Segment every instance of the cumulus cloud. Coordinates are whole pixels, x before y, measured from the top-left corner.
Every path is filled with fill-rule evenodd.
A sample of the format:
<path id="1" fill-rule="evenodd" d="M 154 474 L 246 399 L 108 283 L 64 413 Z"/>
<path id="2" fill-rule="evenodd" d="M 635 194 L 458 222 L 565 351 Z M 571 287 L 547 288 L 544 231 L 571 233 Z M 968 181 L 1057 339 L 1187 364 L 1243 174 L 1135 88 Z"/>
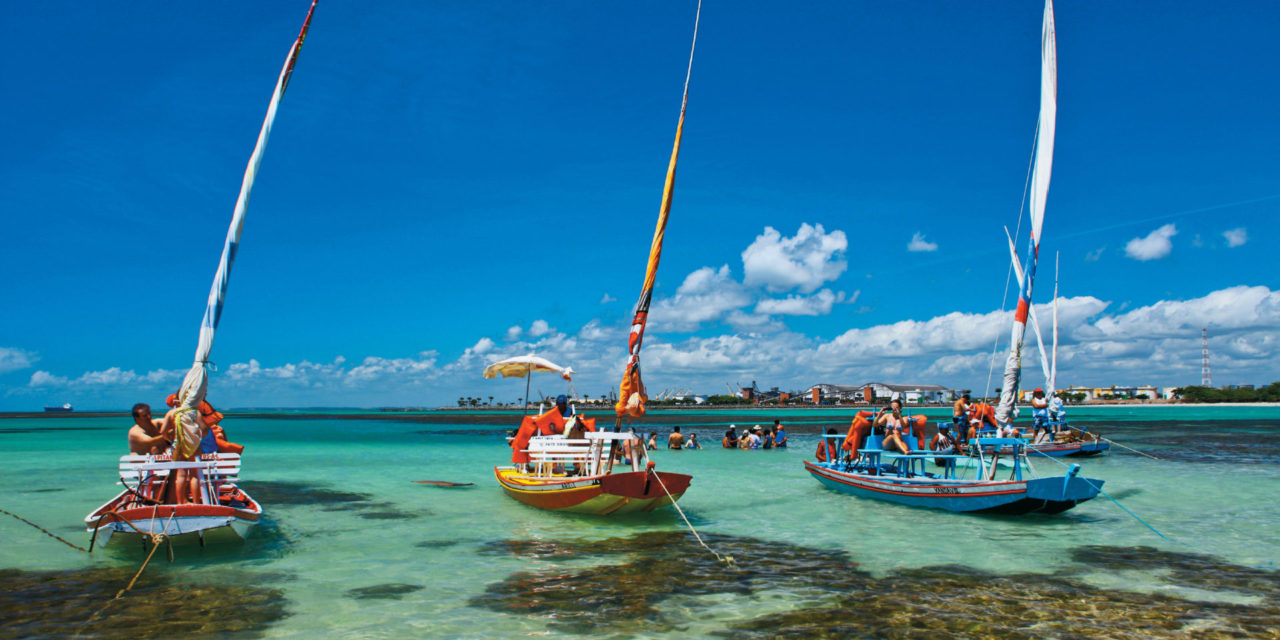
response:
<path id="1" fill-rule="evenodd" d="M 16 348 L 0 347 L 0 374 L 28 368 L 40 359 L 36 353 Z"/>
<path id="2" fill-rule="evenodd" d="M 46 371 L 35 371 L 28 382 L 28 387 L 65 387 L 69 388 L 86 387 L 103 387 L 136 386 L 150 389 L 166 384 L 176 387 L 187 370 L 172 370 L 158 369 L 140 375 L 132 370 L 125 370 L 119 367 L 111 367 L 104 370 L 86 372 L 74 379 L 56 375 Z"/>
<path id="3" fill-rule="evenodd" d="M 38 370 L 32 374 L 28 384 L 31 387 L 57 387 L 64 386 L 69 382 L 68 378 L 61 376 L 57 376 L 47 371 Z"/>
<path id="4" fill-rule="evenodd" d="M 683 332 L 696 330 L 703 323 L 723 321 L 729 313 L 751 304 L 753 297 L 742 284 L 733 279 L 728 264 L 717 269 L 703 267 L 688 274 L 674 296 L 660 300 L 651 308 L 651 325 L 655 330 Z"/>
<path id="5" fill-rule="evenodd" d="M 794 290 L 807 294 L 817 290 L 823 283 L 836 279 L 848 268 L 843 256 L 848 244 L 844 232 L 837 229 L 827 234 L 821 224 L 811 226 L 804 222 L 793 237 L 783 237 L 774 227 L 767 227 L 742 253 L 745 286 L 762 286 L 773 293 Z"/>
<path id="6" fill-rule="evenodd" d="M 845 301 L 845 292 L 834 293 L 829 289 L 823 289 L 811 296 L 791 295 L 781 299 L 766 299 L 758 302 L 754 310 L 755 314 L 776 315 L 813 316 L 829 314 L 834 304 Z"/>
<path id="7" fill-rule="evenodd" d="M 544 320 L 539 319 L 533 322 L 528 331 L 529 335 L 536 338 L 550 333 L 552 330 L 548 323 Z"/>
<path id="8" fill-rule="evenodd" d="M 1237 247 L 1246 243 L 1248 239 L 1246 228 L 1241 227 L 1222 232 L 1223 236 L 1227 242 L 1227 246 L 1231 248 Z"/>
<path id="9" fill-rule="evenodd" d="M 1131 239 L 1126 245 L 1125 252 L 1128 257 L 1141 261 L 1149 261 L 1163 258 L 1171 252 L 1172 248 L 1171 238 L 1178 233 L 1175 225 L 1171 223 L 1163 226 L 1153 231 L 1145 237 Z"/>
<path id="10" fill-rule="evenodd" d="M 932 252 L 937 250 L 938 246 L 936 243 L 927 241 L 922 233 L 917 232 L 913 234 L 911 241 L 908 243 L 907 248 L 909 252 Z"/>
<path id="11" fill-rule="evenodd" d="M 507 341 L 512 341 L 518 339 L 524 331 L 519 325 L 513 325 L 507 329 L 504 339 Z"/>

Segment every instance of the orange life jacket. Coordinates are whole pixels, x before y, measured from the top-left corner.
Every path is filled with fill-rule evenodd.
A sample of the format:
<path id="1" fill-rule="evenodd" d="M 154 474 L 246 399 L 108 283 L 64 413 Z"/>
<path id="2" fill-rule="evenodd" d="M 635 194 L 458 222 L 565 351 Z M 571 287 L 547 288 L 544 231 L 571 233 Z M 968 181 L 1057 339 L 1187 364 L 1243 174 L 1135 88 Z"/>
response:
<path id="1" fill-rule="evenodd" d="M 843 449 L 852 453 L 856 453 L 859 449 L 863 448 L 866 438 L 870 433 L 872 425 L 871 419 L 875 414 L 871 411 L 864 410 L 858 412 L 852 421 L 847 435 L 841 447 Z"/>
<path id="2" fill-rule="evenodd" d="M 833 440 L 824 437 L 819 443 L 815 455 L 816 459 L 821 462 L 834 461 L 839 460 L 839 449 Z"/>

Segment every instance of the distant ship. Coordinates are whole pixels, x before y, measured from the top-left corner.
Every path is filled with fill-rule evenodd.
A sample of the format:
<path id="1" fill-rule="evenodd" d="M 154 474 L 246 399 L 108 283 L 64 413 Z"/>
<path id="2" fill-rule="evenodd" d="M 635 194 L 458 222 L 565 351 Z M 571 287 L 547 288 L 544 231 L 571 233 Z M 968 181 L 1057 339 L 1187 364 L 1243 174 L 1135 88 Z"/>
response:
<path id="1" fill-rule="evenodd" d="M 74 407 L 69 403 L 59 406 L 50 407 L 46 406 L 44 409 L 45 412 L 72 412 Z"/>

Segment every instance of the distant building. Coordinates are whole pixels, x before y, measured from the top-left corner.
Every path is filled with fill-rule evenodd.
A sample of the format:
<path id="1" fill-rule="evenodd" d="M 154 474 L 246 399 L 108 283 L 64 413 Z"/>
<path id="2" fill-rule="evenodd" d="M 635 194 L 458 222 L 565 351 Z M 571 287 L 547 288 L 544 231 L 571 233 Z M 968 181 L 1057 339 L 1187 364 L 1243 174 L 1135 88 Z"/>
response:
<path id="1" fill-rule="evenodd" d="M 959 396 L 954 390 L 938 385 L 914 384 L 894 384 L 878 382 L 871 382 L 860 385 L 848 385 L 818 384 L 806 390 L 805 395 L 814 403 L 865 403 L 886 402 L 895 396 L 900 398 L 905 403 L 947 403 Z"/>

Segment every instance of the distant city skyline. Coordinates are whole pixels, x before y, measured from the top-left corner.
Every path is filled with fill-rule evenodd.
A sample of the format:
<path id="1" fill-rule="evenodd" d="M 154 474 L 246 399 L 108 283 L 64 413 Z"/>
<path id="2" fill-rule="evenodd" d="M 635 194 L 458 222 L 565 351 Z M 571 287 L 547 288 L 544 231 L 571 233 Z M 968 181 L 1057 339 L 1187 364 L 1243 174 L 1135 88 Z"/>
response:
<path id="1" fill-rule="evenodd" d="M 209 399 L 217 406 L 446 406 L 467 395 L 523 397 L 524 381 L 480 379 L 484 364 L 532 351 L 579 371 L 572 389 L 596 397 L 617 388 L 673 136 L 696 2 L 628 6 L 580 2 L 349 6 L 322 2 L 280 110 L 250 207 L 214 353 Z M 794 390 L 816 384 L 921 383 L 982 391 L 998 387 L 1012 308 L 1004 230 L 1027 232 L 1019 213 L 1038 110 L 1040 3 L 922 4 L 705 3 L 674 203 L 641 366 L 651 395 L 671 387 L 713 391 L 741 381 Z M 309 3 L 218 6 L 143 2 L 120 6 L 52 2 L 16 6 L 0 27 L 0 71 L 11 91 L 0 112 L 7 150 L 0 171 L 11 240 L 0 256 L 0 411 L 69 404 L 89 410 L 162 402 L 191 364 L 201 314 L 236 194 L 276 76 Z M 1280 87 L 1270 81 L 1280 9 L 1267 2 L 1219 4 L 1057 4 L 1059 126 L 1035 298 L 1047 341 L 1056 255 L 1061 261 L 1059 384 L 1187 386 L 1201 381 L 1201 327 L 1208 328 L 1214 384 L 1265 385 L 1280 379 L 1280 121 Z M 1043 385 L 1035 334 L 1028 330 L 1023 385 Z M 568 389 L 548 376 L 532 383 L 550 396 Z"/>

